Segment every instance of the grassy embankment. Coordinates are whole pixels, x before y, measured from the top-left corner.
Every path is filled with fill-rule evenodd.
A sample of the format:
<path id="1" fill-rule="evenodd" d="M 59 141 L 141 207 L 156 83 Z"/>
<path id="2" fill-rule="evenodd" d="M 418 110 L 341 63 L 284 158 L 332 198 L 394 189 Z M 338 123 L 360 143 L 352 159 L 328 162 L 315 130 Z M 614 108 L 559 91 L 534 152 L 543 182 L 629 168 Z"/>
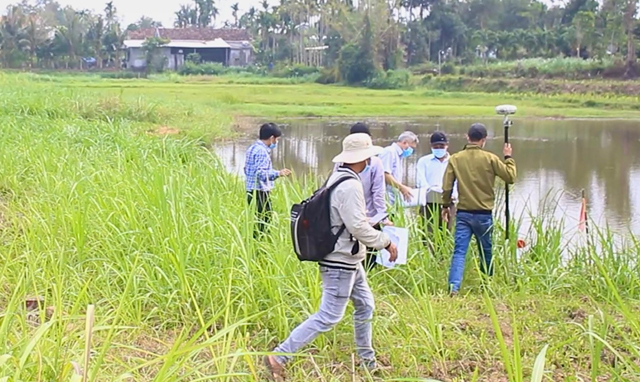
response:
<path id="1" fill-rule="evenodd" d="M 312 187 L 293 181 L 281 181 L 274 198 L 277 215 L 270 240 L 259 244 L 250 239 L 251 221 L 240 182 L 224 171 L 213 154 L 194 139 L 188 137 L 160 137 L 144 133 L 167 124 L 185 129 L 205 126 L 216 135 L 229 133 L 230 112 L 274 110 L 258 103 L 290 96 L 306 88 L 272 88 L 273 96 L 242 87 L 236 94 L 229 86 L 192 85 L 180 86 L 129 82 L 99 83 L 93 86 L 106 92 L 101 96 L 79 90 L 91 84 L 71 84 L 77 91 L 65 90 L 61 84 L 44 84 L 6 75 L 0 79 L 0 207 L 1 215 L 0 246 L 0 376 L 12 381 L 73 381 L 71 361 L 81 363 L 84 351 L 84 312 L 88 303 L 96 304 L 96 323 L 89 379 L 93 381 L 198 381 L 202 380 L 247 381 L 263 380 L 259 353 L 269 349 L 319 305 L 319 278 L 313 264 L 300 264 L 291 253 L 286 213 L 290 204 L 309 194 Z M 520 260 L 500 244 L 501 231 L 496 229 L 496 276 L 485 290 L 470 259 L 462 296 L 451 300 L 444 291 L 452 239 L 448 236 L 435 238 L 436 253 L 427 252 L 415 239 L 411 242 L 409 266 L 375 273 L 370 281 L 378 301 L 373 333 L 381 361 L 393 367 L 382 375 L 384 380 L 415 380 L 433 378 L 450 381 L 525 381 L 545 370 L 544 380 L 638 380 L 640 376 L 640 291 L 639 246 L 612 248 L 606 231 L 594 233 L 592 240 L 602 241 L 602 253 L 577 249 L 565 262 L 561 261 L 561 230 L 542 217 L 536 217 L 537 239 Z M 320 337 L 290 369 L 291 381 L 320 381 L 373 380 L 358 370 L 352 375 L 352 332 L 348 311 L 346 320 L 332 332 Z M 29 295 L 43 295 L 56 312 L 43 326 L 33 327 L 25 319 L 23 300 Z M 349 100 L 349 111 L 372 95 L 368 110 L 374 110 L 383 94 L 355 89 L 336 89 L 338 99 Z M 307 91 L 298 96 L 300 104 L 291 111 L 304 110 L 302 102 L 330 98 Z M 126 101 L 135 94 L 156 96 L 160 104 Z M 535 359 L 547 345 L 544 363 L 534 371 Z M 412 237 L 419 237 L 418 228 L 411 223 Z M 398 105 L 402 97 L 385 94 Z M 237 101 L 224 103 L 220 93 Z M 249 106 L 243 106 L 242 97 L 248 97 Z M 337 110 L 322 104 L 324 112 Z M 450 111 L 456 99 L 449 99 Z"/>
<path id="2" fill-rule="evenodd" d="M 640 114 L 640 100 L 637 94 L 631 96 L 610 94 L 566 94 L 550 95 L 530 93 L 491 93 L 437 90 L 425 88 L 417 88 L 413 90 L 375 90 L 334 85 L 304 84 L 295 83 L 294 79 L 285 79 L 258 77 L 197 77 L 161 76 L 146 80 L 108 80 L 87 76 L 77 77 L 26 75 L 42 83 L 52 82 L 57 86 L 86 90 L 93 90 L 107 96 L 113 96 L 130 101 L 141 97 L 165 105 L 169 105 L 178 112 L 186 109 L 204 113 L 209 112 L 221 112 L 237 115 L 268 117 L 452 117 L 468 116 L 489 117 L 494 116 L 494 107 L 499 104 L 512 103 L 519 107 L 518 116 L 528 117 L 583 118 L 638 118 Z M 484 88 L 480 85 L 475 87 L 476 91 Z"/>

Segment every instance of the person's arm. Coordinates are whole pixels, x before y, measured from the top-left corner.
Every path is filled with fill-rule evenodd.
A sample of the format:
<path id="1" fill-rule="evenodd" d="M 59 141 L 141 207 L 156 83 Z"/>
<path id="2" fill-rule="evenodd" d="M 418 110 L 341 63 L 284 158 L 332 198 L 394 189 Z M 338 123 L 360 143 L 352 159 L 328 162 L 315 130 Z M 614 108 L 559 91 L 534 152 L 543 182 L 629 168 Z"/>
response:
<path id="1" fill-rule="evenodd" d="M 339 210 L 340 216 L 348 232 L 356 239 L 368 247 L 378 249 L 383 249 L 388 247 L 392 243 L 387 235 L 382 232 L 375 229 L 370 225 L 366 213 L 366 208 L 363 190 L 361 186 L 359 188 L 355 187 L 345 192 L 340 193 L 341 202 Z M 348 180 L 341 184 L 348 185 L 356 180 Z"/>
<path id="2" fill-rule="evenodd" d="M 508 184 L 514 184 L 517 174 L 515 160 L 511 157 L 512 153 L 512 149 L 510 143 L 505 143 L 503 151 L 504 155 L 504 162 L 500 160 L 497 156 L 493 156 L 492 166 L 495 174 Z"/>
<path id="3" fill-rule="evenodd" d="M 393 159 L 393 155 L 398 155 L 390 150 L 392 150 L 391 148 L 387 148 L 380 157 L 382 161 L 385 174 L 384 175 L 386 184 L 400 191 L 406 201 L 410 200 L 413 195 L 410 188 L 406 186 L 401 183 L 402 179 L 397 179 L 392 175 L 396 166 L 401 164 L 396 163 Z"/>
<path id="4" fill-rule="evenodd" d="M 456 181 L 455 170 L 451 160 L 450 160 L 445 171 L 442 188 L 443 190 L 443 207 L 449 207 L 452 203 L 452 199 L 454 187 L 454 182 Z"/>
<path id="5" fill-rule="evenodd" d="M 458 187 L 458 183 L 457 180 L 455 180 L 453 188 L 452 196 L 452 200 L 453 202 L 457 202 L 459 199 Z"/>
<path id="6" fill-rule="evenodd" d="M 260 152 L 255 155 L 256 170 L 256 174 L 259 180 L 264 182 L 268 180 L 272 181 L 276 179 L 280 176 L 280 171 L 274 170 L 272 166 L 272 162 L 266 153 Z"/>
<path id="7" fill-rule="evenodd" d="M 386 184 L 388 184 L 397 189 L 400 189 L 403 185 L 398 181 L 389 173 L 385 171 L 384 176 L 384 177 Z"/>
<path id="8" fill-rule="evenodd" d="M 426 157 L 422 157 L 418 162 L 416 168 L 416 188 L 427 188 L 430 186 L 429 185 L 426 179 L 427 165 Z"/>
<path id="9" fill-rule="evenodd" d="M 378 160 L 374 162 L 372 159 L 372 182 L 371 182 L 373 202 L 376 214 L 386 213 L 385 188 L 386 184 L 385 183 L 384 170 L 381 161 Z"/>

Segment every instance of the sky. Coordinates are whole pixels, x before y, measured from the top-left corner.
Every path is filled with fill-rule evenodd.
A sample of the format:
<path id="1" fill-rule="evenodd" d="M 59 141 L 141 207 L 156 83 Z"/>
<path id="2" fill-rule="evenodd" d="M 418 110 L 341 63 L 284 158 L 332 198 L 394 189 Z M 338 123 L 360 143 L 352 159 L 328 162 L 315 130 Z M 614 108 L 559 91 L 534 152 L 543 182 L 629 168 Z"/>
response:
<path id="1" fill-rule="evenodd" d="M 175 20 L 174 13 L 179 10 L 181 4 L 192 4 L 193 0 L 113 0 L 121 22 L 124 26 L 137 21 L 143 15 L 154 19 L 161 22 L 164 27 L 172 27 Z M 224 26 L 224 21 L 233 20 L 231 7 L 235 2 L 239 3 L 240 9 L 239 16 L 245 13 L 251 6 L 260 7 L 261 0 L 217 0 L 216 3 L 220 13 L 216 21 L 215 26 L 220 27 Z M 98 12 L 102 12 L 108 0 L 56 0 L 62 6 L 70 5 L 77 9 L 87 9 Z M 0 14 L 4 12 L 9 5 L 19 2 L 19 0 L 0 0 Z"/>

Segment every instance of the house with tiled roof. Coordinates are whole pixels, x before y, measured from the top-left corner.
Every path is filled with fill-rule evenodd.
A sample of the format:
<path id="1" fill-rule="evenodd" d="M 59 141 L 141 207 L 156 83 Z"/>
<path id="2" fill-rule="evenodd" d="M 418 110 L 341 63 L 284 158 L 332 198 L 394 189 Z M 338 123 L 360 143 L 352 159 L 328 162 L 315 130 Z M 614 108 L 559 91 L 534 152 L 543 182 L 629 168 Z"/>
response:
<path id="1" fill-rule="evenodd" d="M 148 28 L 135 31 L 130 31 L 124 43 L 127 67 L 133 69 L 143 69 L 146 65 L 146 57 L 142 48 L 145 41 L 150 38 L 156 37 L 169 40 L 167 44 L 162 46 L 157 54 L 165 58 L 167 69 L 178 70 L 185 62 L 189 54 L 197 53 L 203 62 L 209 62 L 220 63 L 226 66 L 246 66 L 253 63 L 254 54 L 251 42 L 251 37 L 248 31 L 242 29 L 186 28 Z"/>

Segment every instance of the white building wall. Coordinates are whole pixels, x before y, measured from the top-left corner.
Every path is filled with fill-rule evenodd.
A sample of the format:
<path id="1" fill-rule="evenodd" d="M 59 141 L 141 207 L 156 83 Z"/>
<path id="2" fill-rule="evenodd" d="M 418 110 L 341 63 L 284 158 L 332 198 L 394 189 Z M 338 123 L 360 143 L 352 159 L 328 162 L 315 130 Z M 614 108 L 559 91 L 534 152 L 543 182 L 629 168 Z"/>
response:
<path id="1" fill-rule="evenodd" d="M 129 58 L 127 64 L 129 68 L 134 69 L 142 69 L 146 67 L 146 55 L 143 49 L 135 47 L 136 48 L 129 48 Z M 160 48 L 157 53 L 157 57 L 165 59 L 165 67 L 169 69 L 175 69 L 175 61 L 173 56 L 171 53 L 171 48 Z M 178 64 L 180 66 L 180 59 Z"/>
<path id="2" fill-rule="evenodd" d="M 141 69 L 146 67 L 146 59 L 144 51 L 140 48 L 129 48 L 128 52 L 129 58 L 127 63 L 127 67 L 133 69 Z"/>

